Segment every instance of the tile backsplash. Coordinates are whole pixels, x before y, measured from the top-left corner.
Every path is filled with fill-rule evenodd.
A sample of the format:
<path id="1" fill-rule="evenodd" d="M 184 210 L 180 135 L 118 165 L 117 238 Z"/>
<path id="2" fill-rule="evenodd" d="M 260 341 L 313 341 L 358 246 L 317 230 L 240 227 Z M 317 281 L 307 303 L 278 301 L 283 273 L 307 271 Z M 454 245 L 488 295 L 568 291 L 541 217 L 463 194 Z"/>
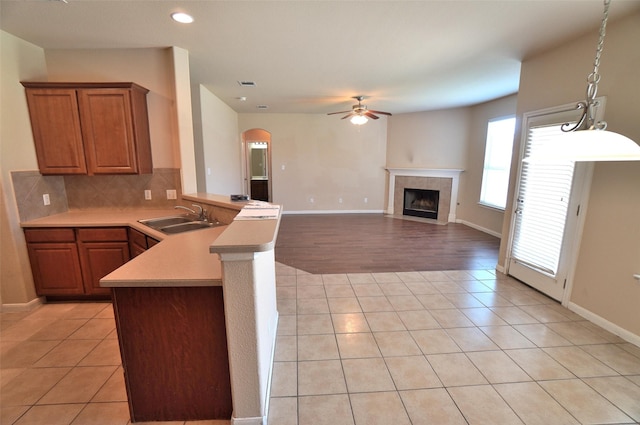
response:
<path id="1" fill-rule="evenodd" d="M 64 180 L 70 209 L 121 208 L 157 208 L 172 207 L 177 205 L 177 200 L 166 200 L 166 189 L 175 189 L 179 200 L 181 192 L 180 169 L 154 169 L 153 174 L 143 175 L 110 175 L 88 176 L 65 176 Z M 144 200 L 144 190 L 151 190 L 152 200 Z"/>
<path id="2" fill-rule="evenodd" d="M 37 171 L 27 171 L 11 172 L 21 222 L 59 213 L 69 210 L 104 208 L 126 209 L 131 208 L 170 208 L 178 204 L 181 194 L 180 169 L 159 168 L 154 170 L 153 174 L 141 175 L 58 176 L 43 176 Z M 176 190 L 177 200 L 167 200 L 166 190 Z M 44 206 L 42 195 L 46 193 L 50 195 L 51 205 Z M 151 190 L 152 200 L 144 200 L 144 190 Z"/>
<path id="3" fill-rule="evenodd" d="M 64 212 L 68 210 L 67 198 L 64 180 L 62 176 L 43 176 L 37 171 L 11 171 L 11 177 L 13 186 L 19 215 L 21 222 Z M 43 200 L 43 194 L 49 194 L 50 205 L 45 206 Z"/>

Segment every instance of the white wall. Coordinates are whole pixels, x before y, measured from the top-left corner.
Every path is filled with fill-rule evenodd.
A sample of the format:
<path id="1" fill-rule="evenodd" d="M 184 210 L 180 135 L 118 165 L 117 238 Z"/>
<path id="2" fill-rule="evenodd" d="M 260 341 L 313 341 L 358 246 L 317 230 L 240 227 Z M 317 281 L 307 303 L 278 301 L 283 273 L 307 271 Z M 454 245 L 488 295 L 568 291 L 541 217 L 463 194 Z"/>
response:
<path id="1" fill-rule="evenodd" d="M 395 115 L 389 119 L 389 126 L 386 164 L 390 168 L 427 168 L 464 169 L 466 163 L 468 130 L 469 126 L 470 112 L 469 107 L 444 110 L 412 113 Z"/>
<path id="2" fill-rule="evenodd" d="M 241 143 L 238 128 L 238 114 L 201 84 L 200 86 L 200 104 L 204 161 L 204 170 L 206 181 L 206 192 L 223 195 L 243 193 L 242 182 L 242 170 Z"/>
<path id="3" fill-rule="evenodd" d="M 172 79 L 174 104 L 175 133 L 174 140 L 177 140 L 177 148 L 175 141 L 173 144 L 173 150 L 178 153 L 174 156 L 180 159 L 179 160 L 181 175 L 182 193 L 192 193 L 197 192 L 198 181 L 197 180 L 197 169 L 195 148 L 194 125 L 191 89 L 189 61 L 189 51 L 175 46 L 170 49 L 172 61 L 173 77 Z"/>
<path id="4" fill-rule="evenodd" d="M 385 166 L 387 119 L 383 117 L 377 121 L 358 126 L 332 116 L 313 114 L 257 114 L 239 114 L 239 133 L 258 127 L 270 132 L 272 138 L 273 202 L 284 206 L 284 212 L 372 211 L 381 212 L 384 207 L 384 193 L 386 177 Z"/>
<path id="5" fill-rule="evenodd" d="M 19 225 L 18 213 L 9 172 L 16 170 L 30 170 L 37 169 L 37 164 L 24 88 L 19 81 L 46 79 L 46 66 L 44 52 L 40 47 L 31 44 L 0 30 L 0 85 L 1 89 L 0 118 L 0 169 L 1 173 L 0 184 L 2 184 L 0 210 L 1 239 L 0 260 L 0 304 L 17 304 L 29 302 L 36 297 L 29 265 L 23 233 Z"/>

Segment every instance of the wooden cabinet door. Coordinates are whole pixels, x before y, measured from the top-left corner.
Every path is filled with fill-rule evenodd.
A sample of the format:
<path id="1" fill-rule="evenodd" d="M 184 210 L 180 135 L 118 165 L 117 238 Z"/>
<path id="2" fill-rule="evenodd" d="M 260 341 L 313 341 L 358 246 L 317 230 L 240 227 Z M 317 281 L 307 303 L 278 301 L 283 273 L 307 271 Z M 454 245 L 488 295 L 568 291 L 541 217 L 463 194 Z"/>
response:
<path id="1" fill-rule="evenodd" d="M 251 199 L 258 200 L 267 201 L 269 200 L 268 185 L 268 180 L 256 180 L 252 179 L 250 185 L 251 192 L 250 195 Z"/>
<path id="2" fill-rule="evenodd" d="M 129 245 L 132 259 L 136 257 L 146 251 L 147 247 L 147 238 L 145 234 L 134 229 L 130 228 L 128 229 Z"/>
<path id="3" fill-rule="evenodd" d="M 87 174 L 87 169 L 76 95 L 76 91 L 72 89 L 26 89 L 27 99 L 37 158 L 40 171 L 43 175 L 52 174 Z"/>
<path id="4" fill-rule="evenodd" d="M 138 172 L 133 124 L 132 120 L 131 97 L 130 91 L 126 89 L 80 89 L 78 93 L 82 131 L 89 174 L 133 174 Z"/>
<path id="5" fill-rule="evenodd" d="M 111 295 L 111 289 L 100 287 L 99 283 L 100 279 L 126 263 L 130 258 L 129 246 L 128 242 L 78 242 L 85 293 L 91 295 Z"/>
<path id="6" fill-rule="evenodd" d="M 156 239 L 149 237 L 148 235 L 146 239 L 147 241 L 147 249 L 149 249 L 158 244 L 159 242 L 161 242 Z"/>
<path id="7" fill-rule="evenodd" d="M 77 235 L 80 260 L 84 283 L 85 293 L 89 295 L 111 295 L 111 288 L 102 288 L 99 283 L 100 279 L 126 263 L 130 258 L 130 253 L 127 232 L 127 228 L 121 227 L 106 227 L 102 228 L 78 228 L 76 231 Z"/>
<path id="8" fill-rule="evenodd" d="M 37 243 L 28 243 L 27 245 L 36 291 L 39 296 L 76 295 L 84 294 L 83 279 L 77 247 L 75 242 L 67 242 L 51 243 L 39 242 Z"/>

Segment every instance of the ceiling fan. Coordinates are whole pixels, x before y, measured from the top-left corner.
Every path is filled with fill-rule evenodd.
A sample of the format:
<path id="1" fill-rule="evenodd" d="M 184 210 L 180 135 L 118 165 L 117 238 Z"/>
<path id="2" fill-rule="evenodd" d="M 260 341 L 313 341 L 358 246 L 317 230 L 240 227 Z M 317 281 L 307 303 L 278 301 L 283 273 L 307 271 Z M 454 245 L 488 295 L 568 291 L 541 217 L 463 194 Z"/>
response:
<path id="1" fill-rule="evenodd" d="M 361 102 L 366 98 L 363 96 L 354 96 L 352 98 L 358 101 L 358 105 L 353 105 L 351 111 L 342 111 L 329 113 L 326 115 L 343 114 L 347 114 L 340 119 L 345 119 L 351 117 L 351 123 L 358 125 L 362 125 L 368 121 L 367 117 L 376 120 L 380 118 L 375 114 L 381 114 L 389 116 L 393 114 L 386 112 L 373 110 L 369 110 L 365 104 L 364 106 Z"/>

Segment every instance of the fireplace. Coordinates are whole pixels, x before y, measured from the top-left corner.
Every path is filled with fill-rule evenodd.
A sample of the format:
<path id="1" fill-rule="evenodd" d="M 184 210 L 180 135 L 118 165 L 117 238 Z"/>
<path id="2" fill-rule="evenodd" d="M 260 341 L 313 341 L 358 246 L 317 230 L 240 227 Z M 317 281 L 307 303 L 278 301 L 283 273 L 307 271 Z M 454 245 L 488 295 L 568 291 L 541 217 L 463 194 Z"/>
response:
<path id="1" fill-rule="evenodd" d="M 410 168 L 387 168 L 389 175 L 388 203 L 386 213 L 393 216 L 399 217 L 407 217 L 403 215 L 404 205 L 404 189 L 408 188 L 439 191 L 439 197 L 437 217 L 436 222 L 439 224 L 445 224 L 448 222 L 456 222 L 456 212 L 459 181 L 460 174 L 465 170 L 458 169 L 432 169 Z"/>
<path id="2" fill-rule="evenodd" d="M 439 195 L 441 191 L 435 190 L 419 189 L 405 188 L 404 192 L 403 215 L 433 219 L 437 220 L 438 216 Z"/>

